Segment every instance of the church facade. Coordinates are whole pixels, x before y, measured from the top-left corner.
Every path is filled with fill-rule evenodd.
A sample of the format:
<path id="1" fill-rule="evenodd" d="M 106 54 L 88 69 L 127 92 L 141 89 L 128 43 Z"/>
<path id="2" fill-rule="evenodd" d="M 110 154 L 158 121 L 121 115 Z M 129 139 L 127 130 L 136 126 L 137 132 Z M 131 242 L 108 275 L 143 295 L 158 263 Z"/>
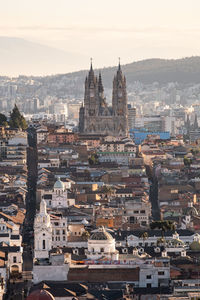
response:
<path id="1" fill-rule="evenodd" d="M 104 90 L 102 82 L 101 74 L 99 74 L 98 79 L 95 75 L 91 63 L 91 67 L 88 75 L 85 80 L 85 86 L 84 105 L 80 108 L 79 117 L 79 132 L 84 134 L 99 135 L 128 136 L 128 119 L 127 100 L 126 83 L 126 79 L 122 72 L 120 64 L 119 63 L 118 69 L 113 81 L 112 107 L 108 107 L 104 94 Z"/>

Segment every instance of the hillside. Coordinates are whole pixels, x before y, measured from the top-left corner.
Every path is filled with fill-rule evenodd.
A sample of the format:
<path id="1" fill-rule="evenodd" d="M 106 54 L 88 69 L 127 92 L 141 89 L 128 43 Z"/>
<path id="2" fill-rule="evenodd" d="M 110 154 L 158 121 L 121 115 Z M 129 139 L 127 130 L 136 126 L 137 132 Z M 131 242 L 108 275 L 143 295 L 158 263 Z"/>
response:
<path id="1" fill-rule="evenodd" d="M 162 84 L 170 82 L 177 82 L 181 84 L 200 83 L 200 56 L 191 57 L 180 59 L 166 60 L 168 59 L 151 59 L 139 61 L 124 65 L 122 65 L 122 69 L 125 75 L 126 75 L 128 91 L 132 90 L 131 86 L 136 81 L 140 81 L 145 84 L 152 83 L 156 81 Z M 29 89 L 27 85 L 26 91 L 22 94 L 18 93 L 18 97 L 26 99 L 28 97 L 38 96 L 42 99 L 47 95 L 65 98 L 78 98 L 82 99 L 84 94 L 84 83 L 85 77 L 89 70 L 83 70 L 77 72 L 39 77 L 28 76 L 24 76 L 24 80 L 31 78 L 33 78 L 37 83 Z M 111 97 L 112 82 L 118 66 L 101 69 L 103 83 L 106 90 L 106 94 L 110 99 Z M 57 50 L 48 49 L 49 53 L 52 53 L 51 58 L 52 60 L 55 55 L 59 56 L 58 62 L 62 63 L 63 57 Z M 48 70 L 52 69 L 48 59 L 44 62 L 48 65 Z M 39 52 L 40 45 L 34 45 Z M 63 63 L 63 67 L 67 72 L 67 68 Z M 14 60 L 14 56 L 8 64 L 8 65 Z M 94 70 L 97 75 L 100 70 Z M 45 55 L 45 50 L 42 46 L 43 51 L 43 55 Z M 72 56 L 68 55 L 71 57 L 71 64 L 73 60 Z M 26 45 L 26 49 L 31 45 Z M 6 75 L 2 71 L 1 75 Z M 18 54 L 20 51 L 16 49 Z M 8 61 L 4 61 L 4 65 Z M 66 57 L 67 54 L 62 54 Z M 0 40 L 0 47 L 1 45 L 1 38 Z M 3 51 L 2 48 L 0 54 Z M 0 60 L 1 63 L 2 58 Z"/>
<path id="2" fill-rule="evenodd" d="M 180 59 L 173 59 L 169 60 L 165 59 L 152 59 L 144 60 L 127 64 L 122 66 L 123 71 L 126 76 L 128 85 L 134 82 L 135 81 L 140 81 L 144 83 L 151 83 L 157 81 L 161 83 L 173 82 L 173 81 L 181 83 L 191 83 L 200 82 L 200 56 L 196 57 L 192 57 Z M 110 88 L 114 74 L 116 71 L 116 67 L 108 67 L 101 70 L 103 77 L 104 85 Z M 87 71 L 81 71 L 68 74 L 66 74 L 67 78 L 76 78 L 77 81 L 80 77 L 82 83 Z M 96 70 L 98 74 L 99 70 Z"/>
<path id="3" fill-rule="evenodd" d="M 164 84 L 168 82 L 177 82 L 181 84 L 196 83 L 200 83 L 200 57 L 191 57 L 187 58 L 174 60 L 156 59 L 151 59 L 135 62 L 128 64 L 122 66 L 122 70 L 126 76 L 128 89 L 130 89 L 131 84 L 135 81 L 140 81 L 145 84 L 152 83 L 157 81 L 161 84 Z M 84 83 L 85 77 L 89 70 L 82 71 L 65 74 L 44 77 L 40 78 L 42 84 L 47 90 L 51 90 L 53 94 L 62 97 L 68 95 L 76 97 L 83 97 L 84 87 Z M 110 67 L 99 70 L 95 70 L 95 72 L 98 76 L 98 72 L 101 70 L 104 87 L 107 89 L 111 89 L 114 75 L 118 67 Z"/>

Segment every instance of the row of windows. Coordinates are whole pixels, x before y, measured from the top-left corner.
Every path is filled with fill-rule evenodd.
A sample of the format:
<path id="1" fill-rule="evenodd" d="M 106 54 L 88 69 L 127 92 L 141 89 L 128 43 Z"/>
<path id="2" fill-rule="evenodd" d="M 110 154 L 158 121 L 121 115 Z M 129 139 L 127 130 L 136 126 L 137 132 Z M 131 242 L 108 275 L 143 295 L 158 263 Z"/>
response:
<path id="1" fill-rule="evenodd" d="M 133 211 L 133 213 L 138 214 L 138 213 L 145 214 L 145 210 L 140 210 L 142 211 L 135 210 L 137 211 Z"/>
<path id="2" fill-rule="evenodd" d="M 163 271 L 158 271 L 158 275 L 160 276 L 165 275 L 165 272 Z M 146 275 L 146 279 L 151 279 L 152 277 L 152 275 Z"/>
<path id="3" fill-rule="evenodd" d="M 59 226 L 59 222 L 54 222 L 55 227 L 56 226 Z M 63 226 L 65 226 L 65 223 L 63 223 Z"/>
<path id="4" fill-rule="evenodd" d="M 54 237 L 56 238 L 52 237 L 52 241 L 61 241 L 61 240 L 60 236 L 59 236 Z M 64 241 L 66 241 L 66 237 L 64 235 L 62 239 Z"/>
<path id="5" fill-rule="evenodd" d="M 103 253 L 104 252 L 104 248 L 100 248 L 100 252 Z M 95 253 L 95 249 L 93 247 L 92 249 L 92 253 Z"/>
<path id="6" fill-rule="evenodd" d="M 66 234 L 66 230 L 64 229 L 62 230 L 56 230 L 52 232 L 53 234 L 58 235 L 62 234 L 65 235 Z"/>

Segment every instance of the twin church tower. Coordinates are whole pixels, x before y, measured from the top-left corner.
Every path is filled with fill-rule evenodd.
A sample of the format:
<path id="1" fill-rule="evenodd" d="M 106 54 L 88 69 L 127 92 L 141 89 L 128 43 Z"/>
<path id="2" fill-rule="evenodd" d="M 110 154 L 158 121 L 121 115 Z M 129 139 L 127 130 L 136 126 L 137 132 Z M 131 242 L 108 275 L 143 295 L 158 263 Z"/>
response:
<path id="1" fill-rule="evenodd" d="M 101 74 L 99 74 L 99 77 L 95 76 L 91 62 L 91 65 L 89 73 L 85 80 L 85 85 L 84 106 L 80 107 L 79 118 L 79 132 L 85 134 L 101 135 L 124 136 L 128 136 L 128 117 L 127 102 L 126 83 L 126 79 L 122 72 L 121 67 L 119 62 L 118 69 L 113 81 L 112 107 L 108 107 L 104 94 L 104 90 L 102 82 Z"/>

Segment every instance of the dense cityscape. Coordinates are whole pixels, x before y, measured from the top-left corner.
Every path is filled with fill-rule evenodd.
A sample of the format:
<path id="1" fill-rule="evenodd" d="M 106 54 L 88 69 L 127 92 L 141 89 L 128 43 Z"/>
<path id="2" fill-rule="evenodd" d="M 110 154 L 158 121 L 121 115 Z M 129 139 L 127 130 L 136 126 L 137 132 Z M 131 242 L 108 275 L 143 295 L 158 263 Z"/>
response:
<path id="1" fill-rule="evenodd" d="M 74 93 L 76 84 L 66 87 L 71 90 L 71 94 L 67 94 L 61 83 L 47 88 L 44 83 L 45 78 L 31 79 L 27 77 L 18 77 L 14 79 L 7 77 L 0 78 L 0 275 L 0 299 L 81 299 L 199 299 L 200 295 L 199 275 L 200 269 L 200 132 L 199 124 L 200 84 L 171 82 L 163 84 L 156 82 L 145 84 L 139 81 L 130 82 L 120 63 L 112 72 L 112 88 L 106 80 L 104 89 L 104 72 L 94 70 L 92 61 L 89 70 L 84 73 L 85 79 Z"/>

